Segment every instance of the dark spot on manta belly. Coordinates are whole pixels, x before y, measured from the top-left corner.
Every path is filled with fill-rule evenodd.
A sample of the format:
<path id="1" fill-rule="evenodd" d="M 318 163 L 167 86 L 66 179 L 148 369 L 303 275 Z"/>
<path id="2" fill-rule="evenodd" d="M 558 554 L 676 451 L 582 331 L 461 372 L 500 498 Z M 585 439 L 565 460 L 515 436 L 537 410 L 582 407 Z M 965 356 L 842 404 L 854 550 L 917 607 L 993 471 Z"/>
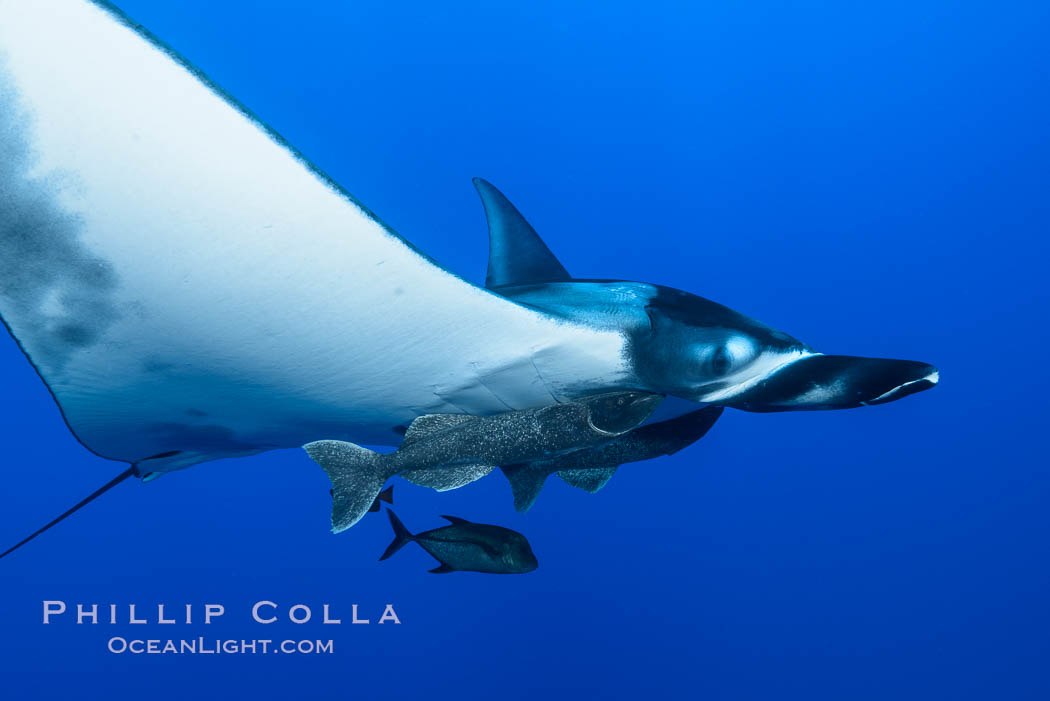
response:
<path id="1" fill-rule="evenodd" d="M 35 157 L 32 151 L 32 123 L 5 72 L 4 62 L 0 59 L 0 314 L 39 369 L 59 372 L 74 353 L 98 342 L 120 315 L 114 299 L 118 279 L 109 263 L 93 255 L 79 239 L 84 222 L 58 204 L 61 193 L 75 181 L 70 174 L 34 174 Z"/>
<path id="2" fill-rule="evenodd" d="M 96 336 L 90 328 L 76 324 L 64 324 L 57 327 L 54 332 L 56 336 L 64 341 L 67 345 L 80 347 L 90 345 Z"/>
<path id="3" fill-rule="evenodd" d="M 143 363 L 143 369 L 148 372 L 153 373 L 159 373 L 174 368 L 176 364 L 154 358 L 147 358 Z"/>

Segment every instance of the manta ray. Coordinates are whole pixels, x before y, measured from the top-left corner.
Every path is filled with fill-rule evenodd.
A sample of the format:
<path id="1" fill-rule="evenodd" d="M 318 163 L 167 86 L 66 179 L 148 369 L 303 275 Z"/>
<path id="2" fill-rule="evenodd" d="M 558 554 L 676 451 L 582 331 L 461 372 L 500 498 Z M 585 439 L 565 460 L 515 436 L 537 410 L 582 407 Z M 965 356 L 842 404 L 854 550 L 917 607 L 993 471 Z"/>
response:
<path id="1" fill-rule="evenodd" d="M 652 283 L 573 278 L 516 208 L 492 184 L 475 179 L 488 220 L 491 253 L 484 287 L 455 275 L 418 250 L 257 117 L 176 52 L 107 2 L 87 0 L 0 0 L 0 317 L 53 396 L 72 434 L 95 455 L 130 465 L 123 476 L 154 477 L 209 461 L 332 439 L 370 445 L 397 445 L 414 418 L 434 414 L 490 415 L 573 401 L 600 393 L 635 390 L 667 395 L 656 422 L 708 405 L 758 412 L 849 408 L 888 402 L 935 385 L 936 368 L 922 362 L 825 355 L 789 335 L 705 298 Z"/>

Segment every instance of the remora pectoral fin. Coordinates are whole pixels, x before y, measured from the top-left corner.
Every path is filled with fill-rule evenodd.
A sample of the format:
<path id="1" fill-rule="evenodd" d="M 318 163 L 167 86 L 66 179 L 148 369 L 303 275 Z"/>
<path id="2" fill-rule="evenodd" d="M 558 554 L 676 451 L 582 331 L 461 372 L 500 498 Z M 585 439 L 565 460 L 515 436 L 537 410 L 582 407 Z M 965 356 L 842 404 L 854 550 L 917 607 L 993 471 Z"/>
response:
<path id="1" fill-rule="evenodd" d="M 541 470 L 530 469 L 527 465 L 511 465 L 500 467 L 511 486 L 516 512 L 527 512 L 535 502 L 549 474 Z"/>
<path id="2" fill-rule="evenodd" d="M 885 403 L 933 387 L 939 380 L 937 369 L 929 364 L 915 361 L 817 354 L 804 357 L 781 368 L 751 388 L 726 403 L 730 407 L 756 412 L 767 412 L 799 410 L 843 409 Z"/>
<path id="3" fill-rule="evenodd" d="M 590 493 L 595 493 L 605 486 L 615 473 L 617 466 L 599 468 L 562 470 L 558 472 L 558 476 L 569 485 L 586 491 Z"/>
<path id="4" fill-rule="evenodd" d="M 419 470 L 406 470 L 399 473 L 401 477 L 419 486 L 428 487 L 440 492 L 461 488 L 487 475 L 494 469 L 494 465 L 478 464 L 469 464 Z"/>
<path id="5" fill-rule="evenodd" d="M 490 242 L 490 251 L 486 287 L 491 288 L 540 282 L 568 281 L 572 278 L 528 222 L 500 191 L 483 179 L 474 177 L 473 182 L 482 200 L 488 222 Z"/>

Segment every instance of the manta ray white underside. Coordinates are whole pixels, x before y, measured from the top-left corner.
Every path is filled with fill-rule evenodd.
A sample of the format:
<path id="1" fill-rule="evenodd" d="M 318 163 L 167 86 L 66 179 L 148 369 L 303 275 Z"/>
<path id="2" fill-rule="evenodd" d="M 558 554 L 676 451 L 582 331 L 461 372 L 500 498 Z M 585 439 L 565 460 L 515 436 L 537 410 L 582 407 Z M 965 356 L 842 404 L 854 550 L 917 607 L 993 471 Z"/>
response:
<path id="1" fill-rule="evenodd" d="M 399 443 L 398 427 L 425 413 L 491 413 L 530 408 L 615 386 L 624 373 L 621 334 L 554 318 L 506 300 L 454 276 L 414 249 L 246 110 L 215 87 L 198 71 L 109 6 L 82 0 L 0 0 L 0 315 L 54 395 L 71 429 L 86 446 L 101 456 L 132 463 L 150 458 L 149 471 L 167 471 L 207 460 L 330 439 L 377 444 Z"/>

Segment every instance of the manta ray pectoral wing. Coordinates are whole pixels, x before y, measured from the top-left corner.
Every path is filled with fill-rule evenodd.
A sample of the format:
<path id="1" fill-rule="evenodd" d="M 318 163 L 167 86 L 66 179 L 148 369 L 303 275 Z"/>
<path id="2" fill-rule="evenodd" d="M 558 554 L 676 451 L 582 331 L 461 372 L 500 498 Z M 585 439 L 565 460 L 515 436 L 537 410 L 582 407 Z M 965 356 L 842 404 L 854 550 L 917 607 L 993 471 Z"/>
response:
<path id="1" fill-rule="evenodd" d="M 390 446 L 401 439 L 397 429 L 421 414 L 454 412 L 481 415 L 537 407 L 621 382 L 623 336 L 561 321 L 470 284 L 417 251 L 287 142 L 175 52 L 107 3 L 84 0 L 0 0 L 0 316 L 55 397 L 69 426 L 84 445 L 103 457 L 131 463 L 163 453 L 149 467 L 156 474 L 218 458 L 247 455 L 329 439 Z"/>

